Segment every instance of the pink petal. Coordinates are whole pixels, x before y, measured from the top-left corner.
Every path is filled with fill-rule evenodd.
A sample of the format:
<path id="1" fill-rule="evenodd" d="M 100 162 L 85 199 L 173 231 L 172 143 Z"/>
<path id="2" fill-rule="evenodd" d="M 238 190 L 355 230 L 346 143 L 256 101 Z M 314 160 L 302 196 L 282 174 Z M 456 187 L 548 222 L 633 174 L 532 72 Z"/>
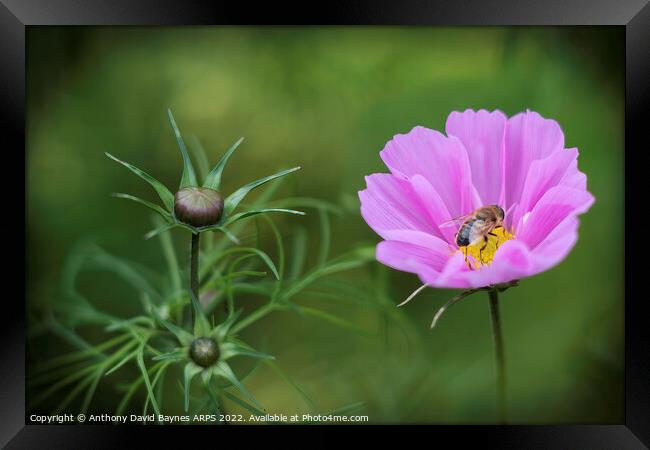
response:
<path id="1" fill-rule="evenodd" d="M 534 256 L 525 244 L 515 239 L 504 243 L 498 250 L 492 263 L 478 270 L 470 270 L 465 262 L 462 254 L 458 253 L 451 258 L 439 276 L 422 277 L 429 284 L 437 287 L 456 288 L 475 288 L 504 283 L 526 277 L 536 273 L 536 262 Z"/>
<path id="2" fill-rule="evenodd" d="M 562 179 L 559 184 L 569 187 L 572 187 L 576 189 L 585 190 L 587 189 L 587 178 L 585 174 L 578 169 L 577 164 L 577 159 L 572 161 L 570 165 Z"/>
<path id="3" fill-rule="evenodd" d="M 507 117 L 500 111 L 489 112 L 485 110 L 475 111 L 468 109 L 461 113 L 454 111 L 448 116 L 446 124 L 446 132 L 449 136 L 453 135 L 460 139 L 467 151 L 472 173 L 472 180 L 482 200 L 483 205 L 498 204 L 500 199 L 504 145 L 504 133 Z"/>
<path id="4" fill-rule="evenodd" d="M 451 258 L 450 257 L 440 273 L 420 273 L 420 278 L 426 283 L 431 286 L 443 288 L 470 288 L 471 286 L 467 277 L 468 273 L 471 272 L 466 262 L 463 253 L 457 252 Z"/>
<path id="5" fill-rule="evenodd" d="M 390 240 L 379 242 L 376 249 L 376 257 L 378 261 L 394 269 L 418 274 L 422 279 L 436 277 L 440 266 L 440 255 L 430 249 L 409 243 Z"/>
<path id="6" fill-rule="evenodd" d="M 395 136 L 380 153 L 382 159 L 394 175 L 406 178 L 419 174 L 426 178 L 438 194 L 453 217 L 468 214 L 479 206 L 475 204 L 476 199 L 475 192 L 471 179 L 471 170 L 467 153 L 459 139 L 455 137 L 446 137 L 439 132 L 418 126 L 406 134 Z"/>
<path id="7" fill-rule="evenodd" d="M 575 149 L 562 150 L 555 152 L 543 159 L 532 161 L 527 174 L 516 212 L 508 217 L 506 223 L 507 228 L 512 229 L 512 224 L 518 224 L 523 215 L 531 210 L 546 191 L 559 184 L 567 172 L 573 162 L 577 161 L 578 151 Z"/>
<path id="8" fill-rule="evenodd" d="M 561 262 L 569 253 L 577 241 L 578 237 L 578 229 L 579 221 L 576 217 L 570 216 L 553 229 L 543 241 L 534 248 L 533 254 L 538 264 L 538 272 L 547 270 Z"/>
<path id="9" fill-rule="evenodd" d="M 408 181 L 396 177 L 390 174 L 374 174 L 366 177 L 367 189 L 359 192 L 361 203 L 361 214 L 370 227 L 382 237 L 385 230 L 402 229 L 418 230 L 434 234 L 438 231 L 428 220 L 428 216 Z"/>
<path id="10" fill-rule="evenodd" d="M 455 245 L 455 236 L 456 228 L 445 226 L 440 227 L 439 225 L 449 221 L 452 217 L 440 196 L 431 185 L 423 176 L 416 174 L 410 180 L 412 186 L 416 194 L 427 212 L 430 222 L 435 227 L 437 231 L 436 235 L 442 238 L 452 245 Z"/>
<path id="11" fill-rule="evenodd" d="M 501 194 L 500 205 L 506 210 L 514 203 L 519 202 L 527 174 L 532 161 L 545 158 L 555 151 L 563 150 L 564 146 L 564 136 L 560 127 L 556 121 L 544 118 L 537 113 L 528 111 L 511 117 L 507 122 L 505 136 L 505 160 L 503 176 L 504 190 Z"/>
<path id="12" fill-rule="evenodd" d="M 589 192 L 564 186 L 557 186 L 548 190 L 537 203 L 529 215 L 522 220 L 517 231 L 517 239 L 527 244 L 529 248 L 533 250 L 548 237 L 553 230 L 568 217 L 575 216 L 584 212 L 593 204 L 594 198 Z"/>

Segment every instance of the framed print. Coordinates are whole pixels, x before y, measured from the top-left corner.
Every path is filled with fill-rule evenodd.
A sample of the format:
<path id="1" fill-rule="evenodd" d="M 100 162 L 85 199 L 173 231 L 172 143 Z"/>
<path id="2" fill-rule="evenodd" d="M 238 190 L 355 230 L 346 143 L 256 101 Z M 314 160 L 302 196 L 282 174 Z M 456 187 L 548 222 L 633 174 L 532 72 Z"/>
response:
<path id="1" fill-rule="evenodd" d="M 451 2 L 369 2 L 330 4 L 307 16 L 287 16 L 285 6 L 250 7 L 200 2 L 4 2 L 0 5 L 3 131 L 6 161 L 4 237 L 8 247 L 6 289 L 0 440 L 7 448 L 119 446 L 139 435 L 162 437 L 169 446 L 174 433 L 275 433 L 296 429 L 325 436 L 344 428 L 389 435 L 421 431 L 460 442 L 506 448 L 640 448 L 650 443 L 647 331 L 644 296 L 634 291 L 643 270 L 643 186 L 637 186 L 647 140 L 650 7 L 644 2 Z"/>

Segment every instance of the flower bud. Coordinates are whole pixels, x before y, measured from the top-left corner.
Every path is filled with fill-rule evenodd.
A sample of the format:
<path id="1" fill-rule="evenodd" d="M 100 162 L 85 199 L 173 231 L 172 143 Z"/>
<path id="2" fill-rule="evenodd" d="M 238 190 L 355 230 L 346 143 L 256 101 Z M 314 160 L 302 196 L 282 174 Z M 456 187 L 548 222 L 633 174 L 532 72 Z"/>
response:
<path id="1" fill-rule="evenodd" d="M 219 192 L 209 188 L 199 187 L 186 187 L 175 193 L 174 200 L 174 212 L 177 219 L 185 223 L 195 227 L 202 227 L 216 224 L 221 217 L 224 204 L 223 199 Z"/>
<path id="2" fill-rule="evenodd" d="M 202 367 L 208 367 L 214 364 L 219 359 L 220 353 L 218 344 L 213 338 L 205 337 L 194 339 L 190 346 L 190 357 L 196 364 Z"/>

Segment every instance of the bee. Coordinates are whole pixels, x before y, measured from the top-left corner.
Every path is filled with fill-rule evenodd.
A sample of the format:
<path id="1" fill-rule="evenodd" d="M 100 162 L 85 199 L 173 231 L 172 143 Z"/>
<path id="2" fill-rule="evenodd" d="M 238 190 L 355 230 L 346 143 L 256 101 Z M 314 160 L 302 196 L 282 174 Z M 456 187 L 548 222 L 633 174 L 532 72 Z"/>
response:
<path id="1" fill-rule="evenodd" d="M 479 255 L 482 260 L 482 252 L 486 247 L 488 243 L 488 236 L 492 236 L 499 237 L 492 232 L 497 228 L 503 227 L 503 223 L 505 216 L 504 210 L 499 205 L 487 205 L 476 210 L 471 214 L 455 218 L 442 224 L 441 227 L 453 224 L 461 224 L 455 235 L 455 242 L 460 247 L 465 247 L 471 245 L 478 245 L 482 240 L 483 244 L 479 251 Z"/>

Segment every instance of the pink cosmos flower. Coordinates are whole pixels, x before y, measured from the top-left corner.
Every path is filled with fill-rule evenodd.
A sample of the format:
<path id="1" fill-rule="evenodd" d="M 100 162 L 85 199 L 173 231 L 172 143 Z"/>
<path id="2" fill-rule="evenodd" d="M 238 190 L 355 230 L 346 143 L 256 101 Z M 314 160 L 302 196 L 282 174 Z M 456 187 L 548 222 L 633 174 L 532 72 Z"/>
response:
<path id="1" fill-rule="evenodd" d="M 467 110 L 463 112 L 451 112 L 446 121 L 446 136 L 437 131 L 418 126 L 406 134 L 397 134 L 379 154 L 391 173 L 378 173 L 366 177 L 367 188 L 359 192 L 362 216 L 371 228 L 384 239 L 376 248 L 377 260 L 392 268 L 417 274 L 425 285 L 444 288 L 476 288 L 506 283 L 545 271 L 562 261 L 577 241 L 578 215 L 587 211 L 595 200 L 586 187 L 586 176 L 577 167 L 578 149 L 565 149 L 563 132 L 556 121 L 544 118 L 535 112 L 527 111 L 508 118 L 501 111 Z M 485 205 L 499 205 L 505 212 L 504 225 L 495 237 L 490 236 L 480 259 L 475 248 L 460 248 L 454 239 L 459 226 L 448 226 L 449 220 L 469 214 Z"/>

